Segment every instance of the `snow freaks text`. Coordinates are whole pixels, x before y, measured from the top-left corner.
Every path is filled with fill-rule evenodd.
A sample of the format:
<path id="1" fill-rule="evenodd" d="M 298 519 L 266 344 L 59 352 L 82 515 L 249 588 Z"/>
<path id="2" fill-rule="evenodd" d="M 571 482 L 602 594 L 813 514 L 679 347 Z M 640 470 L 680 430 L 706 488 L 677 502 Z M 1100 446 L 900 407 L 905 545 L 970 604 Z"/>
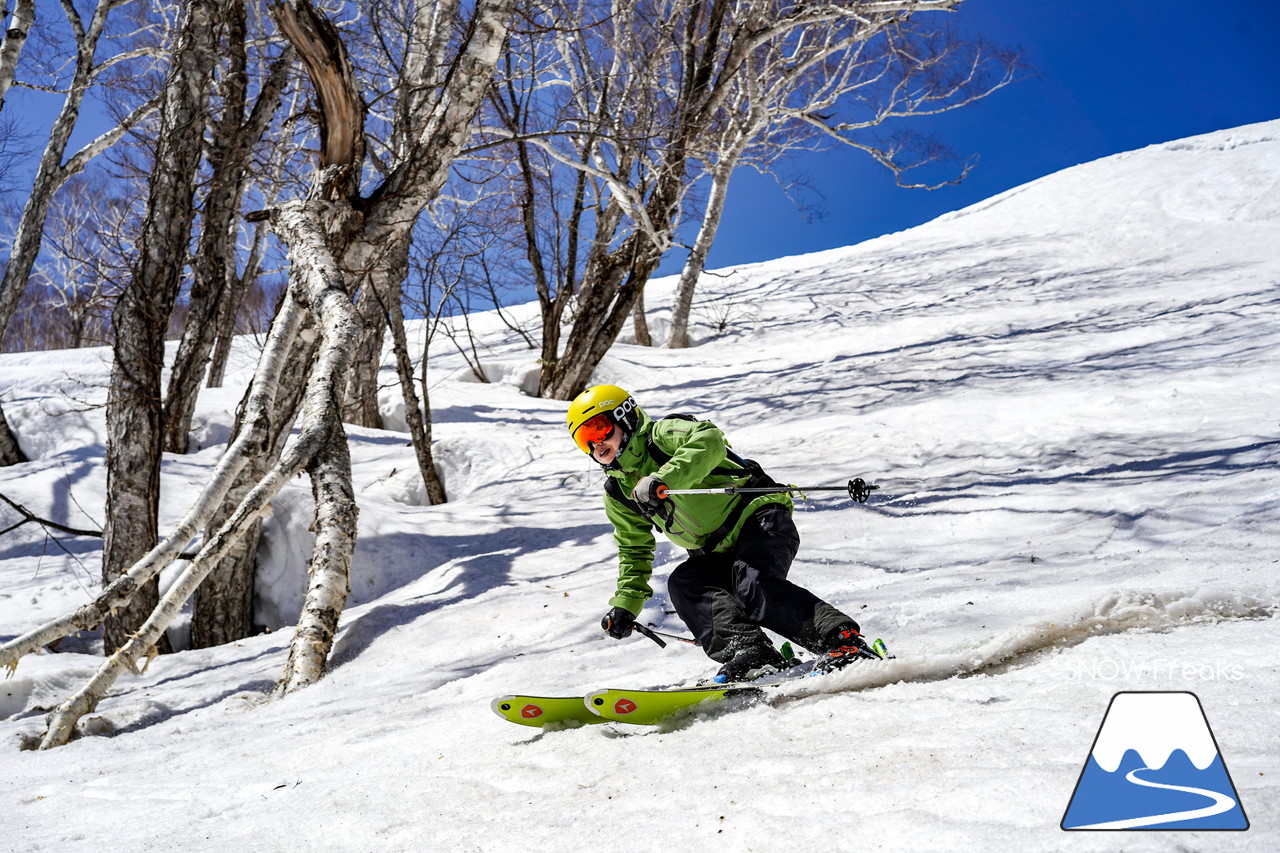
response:
<path id="1" fill-rule="evenodd" d="M 1179 659 L 1156 659 L 1148 661 L 1099 658 L 1087 660 L 1064 662 L 1067 680 L 1110 680 L 1167 682 L 1182 681 L 1217 682 L 1242 680 L 1246 677 L 1243 666 L 1237 663 L 1217 662 L 1190 662 Z"/>

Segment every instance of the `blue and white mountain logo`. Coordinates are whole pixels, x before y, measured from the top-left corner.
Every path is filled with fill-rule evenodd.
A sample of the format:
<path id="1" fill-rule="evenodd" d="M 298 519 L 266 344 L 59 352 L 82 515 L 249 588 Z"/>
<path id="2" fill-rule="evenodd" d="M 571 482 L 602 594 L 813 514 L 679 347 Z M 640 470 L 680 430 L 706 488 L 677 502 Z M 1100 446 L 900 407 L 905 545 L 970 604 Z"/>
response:
<path id="1" fill-rule="evenodd" d="M 1140 829 L 1185 830 L 1247 830 L 1250 826 L 1197 696 L 1189 692 L 1120 692 L 1113 696 L 1061 824 L 1063 830 L 1117 830 Z"/>

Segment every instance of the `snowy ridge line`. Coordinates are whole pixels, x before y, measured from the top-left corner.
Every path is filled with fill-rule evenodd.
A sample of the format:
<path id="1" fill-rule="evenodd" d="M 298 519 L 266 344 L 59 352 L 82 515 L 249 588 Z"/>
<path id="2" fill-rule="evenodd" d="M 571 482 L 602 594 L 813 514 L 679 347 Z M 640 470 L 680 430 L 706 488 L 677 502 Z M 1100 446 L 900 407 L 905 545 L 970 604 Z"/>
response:
<path id="1" fill-rule="evenodd" d="M 1164 629 L 1192 624 L 1275 618 L 1280 612 L 1280 593 L 1270 593 L 1266 599 L 1238 592 L 1210 590 L 1160 592 L 1118 591 L 1051 619 L 1010 629 L 970 650 L 924 654 L 899 654 L 894 660 L 853 667 L 818 679 L 802 679 L 779 689 L 769 700 L 774 704 L 814 695 L 859 691 L 901 682 L 923 683 L 982 674 L 997 674 L 1005 669 L 1027 663 L 1048 650 L 1071 648 L 1091 638 L 1127 632 Z"/>

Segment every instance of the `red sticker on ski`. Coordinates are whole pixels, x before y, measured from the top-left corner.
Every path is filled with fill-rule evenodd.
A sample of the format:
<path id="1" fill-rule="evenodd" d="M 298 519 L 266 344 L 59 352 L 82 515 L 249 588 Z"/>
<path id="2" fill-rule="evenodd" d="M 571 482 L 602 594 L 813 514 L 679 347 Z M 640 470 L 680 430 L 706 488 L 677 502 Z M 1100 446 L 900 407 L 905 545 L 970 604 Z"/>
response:
<path id="1" fill-rule="evenodd" d="M 521 711 L 522 718 L 527 719 L 534 719 L 540 716 L 544 713 L 542 708 L 533 704 L 528 704 Z"/>
<path id="2" fill-rule="evenodd" d="M 615 713 L 622 715 L 630 714 L 637 709 L 637 704 L 632 700 L 626 697 L 618 699 L 614 706 Z"/>

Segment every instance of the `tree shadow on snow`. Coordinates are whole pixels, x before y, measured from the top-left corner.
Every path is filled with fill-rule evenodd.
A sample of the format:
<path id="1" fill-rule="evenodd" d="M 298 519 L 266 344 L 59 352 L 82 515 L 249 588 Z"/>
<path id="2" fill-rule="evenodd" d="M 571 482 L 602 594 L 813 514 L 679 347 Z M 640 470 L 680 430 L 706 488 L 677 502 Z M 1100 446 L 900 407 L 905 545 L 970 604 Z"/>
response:
<path id="1" fill-rule="evenodd" d="M 437 558 L 436 564 L 419 575 L 423 579 L 434 573 L 444 575 L 444 586 L 406 602 L 376 604 L 341 628 L 330 658 L 329 670 L 336 669 L 358 658 L 383 636 L 442 609 L 479 598 L 501 587 L 515 585 L 536 587 L 563 575 L 563 568 L 553 566 L 543 574 L 530 574 L 524 570 L 516 579 L 514 568 L 518 561 L 532 554 L 568 545 L 587 545 L 610 531 L 607 525 L 597 523 L 555 528 L 511 527 L 490 534 L 442 536 L 426 532 L 420 536 L 401 532 L 367 538 L 366 548 L 411 553 L 416 542 L 426 540 Z"/>
<path id="2" fill-rule="evenodd" d="M 1129 483 L 1186 478 L 1189 485 L 1197 479 L 1201 480 L 1245 472 L 1274 471 L 1277 461 L 1272 451 L 1280 447 L 1280 439 L 1239 445 L 1199 449 L 1173 453 L 1136 456 L 1131 459 L 1081 470 L 1042 475 L 1030 475 L 1021 470 L 1007 476 L 985 475 L 954 485 L 927 485 L 928 495 L 912 494 L 907 500 L 876 496 L 868 505 L 869 509 L 892 513 L 895 505 L 917 509 L 965 498 L 990 498 L 1003 492 L 1012 492 L 1031 487 L 1042 487 L 1066 484 L 1117 481 Z M 1053 468 L 1051 463 L 1041 467 Z"/>
<path id="3" fill-rule="evenodd" d="M 932 278 L 888 261 L 873 270 L 853 270 L 843 277 L 854 290 L 822 289 L 820 275 L 799 273 L 785 282 L 792 299 L 808 303 L 808 309 L 769 318 L 769 335 L 784 335 L 790 326 L 817 344 L 813 358 L 780 367 L 767 350 L 757 358 L 717 366 L 717 374 L 663 387 L 664 395 L 674 399 L 743 398 L 743 403 L 717 411 L 727 427 L 736 416 L 752 422 L 763 411 L 794 413 L 816 408 L 858 415 L 890 402 L 897 406 L 974 390 L 1024 389 L 1029 381 L 1055 382 L 1103 371 L 1162 382 L 1178 372 L 1259 356 L 1258 323 L 1266 322 L 1280 303 L 1280 289 L 1271 284 L 1223 294 L 1213 283 L 1240 276 L 1249 266 L 1226 264 L 1185 270 L 1163 256 L 1137 260 L 1130 267 L 1045 271 L 1054 255 L 1039 256 L 1023 241 L 1005 241 L 1009 245 L 985 246 L 977 258 L 969 246 L 941 250 L 931 264 L 946 266 L 953 291 L 941 294 L 935 266 Z M 902 321 L 902 341 L 884 345 Z M 755 386 L 761 393 L 743 396 L 740 389 Z M 1134 343 L 1133 330 L 1142 330 L 1142 341 Z M 716 395 L 718 388 L 737 393 Z M 1058 303 L 1062 311 L 1045 310 Z"/>

